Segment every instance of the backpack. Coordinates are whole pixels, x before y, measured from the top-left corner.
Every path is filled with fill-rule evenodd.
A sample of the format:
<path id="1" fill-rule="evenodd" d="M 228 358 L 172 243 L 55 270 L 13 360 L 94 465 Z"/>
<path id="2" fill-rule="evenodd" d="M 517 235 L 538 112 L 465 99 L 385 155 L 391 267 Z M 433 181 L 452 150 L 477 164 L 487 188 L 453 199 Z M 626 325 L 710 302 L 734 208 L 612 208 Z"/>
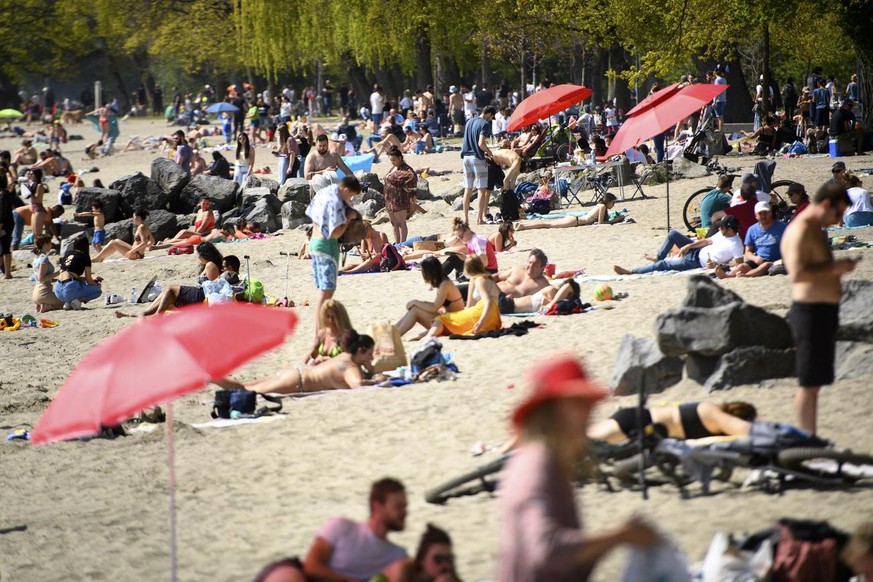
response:
<path id="1" fill-rule="evenodd" d="M 407 265 L 397 249 L 391 244 L 389 243 L 384 245 L 381 251 L 380 272 L 386 272 L 402 270 L 407 270 Z"/>
<path id="2" fill-rule="evenodd" d="M 264 302 L 265 295 L 263 283 L 259 280 L 251 277 L 246 277 L 243 281 L 243 291 L 235 295 L 234 297 L 237 301 L 260 304 Z"/>
<path id="3" fill-rule="evenodd" d="M 551 210 L 551 202 L 549 199 L 541 198 L 534 198 L 529 202 L 527 212 L 530 214 L 536 214 L 543 215 L 548 214 Z"/>
<path id="4" fill-rule="evenodd" d="M 500 211 L 503 221 L 516 221 L 520 219 L 520 215 L 519 211 L 520 207 L 517 195 L 512 189 L 507 189 L 502 191 L 500 202 Z"/>
<path id="5" fill-rule="evenodd" d="M 778 521 L 779 538 L 776 548 L 771 578 L 775 582 L 816 582 L 825 580 L 834 581 L 848 581 L 851 575 L 845 565 L 839 561 L 839 552 L 848 539 L 846 534 L 831 527 L 827 522 L 819 521 L 797 520 L 785 518 Z"/>

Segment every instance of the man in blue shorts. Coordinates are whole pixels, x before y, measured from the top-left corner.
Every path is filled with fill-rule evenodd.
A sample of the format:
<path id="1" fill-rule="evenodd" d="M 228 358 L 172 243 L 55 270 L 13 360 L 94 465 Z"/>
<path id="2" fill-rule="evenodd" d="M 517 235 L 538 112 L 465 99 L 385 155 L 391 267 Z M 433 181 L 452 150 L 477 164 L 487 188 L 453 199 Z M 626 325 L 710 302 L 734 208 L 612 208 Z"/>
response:
<path id="1" fill-rule="evenodd" d="M 478 209 L 477 224 L 485 224 L 485 216 L 490 198 L 490 193 L 487 187 L 488 177 L 488 160 L 492 155 L 486 139 L 491 136 L 491 123 L 497 110 L 492 106 L 486 106 L 480 115 L 471 119 L 466 123 L 461 154 L 464 170 L 464 201 L 463 206 L 464 216 L 463 220 L 467 224 L 471 198 L 474 188 L 478 190 Z"/>
<path id="2" fill-rule="evenodd" d="M 314 226 L 309 246 L 315 284 L 319 293 L 315 306 L 316 321 L 323 303 L 335 294 L 340 254 L 340 238 L 344 235 L 352 220 L 360 217 L 359 213 L 350 206 L 351 198 L 361 192 L 360 181 L 353 175 L 345 175 L 337 185 L 330 185 L 317 191 L 305 213 L 313 220 Z M 318 332 L 318 324 L 316 323 L 316 335 Z"/>

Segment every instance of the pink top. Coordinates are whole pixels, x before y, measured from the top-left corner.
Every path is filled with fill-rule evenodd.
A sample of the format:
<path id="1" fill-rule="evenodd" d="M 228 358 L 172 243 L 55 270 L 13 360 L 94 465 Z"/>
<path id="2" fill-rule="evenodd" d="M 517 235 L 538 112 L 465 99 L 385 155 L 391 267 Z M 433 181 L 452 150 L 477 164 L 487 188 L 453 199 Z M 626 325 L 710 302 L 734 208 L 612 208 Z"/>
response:
<path id="1" fill-rule="evenodd" d="M 586 542 L 577 516 L 573 486 L 562 474 L 546 447 L 540 443 L 531 443 L 520 448 L 510 460 L 501 481 L 500 510 L 501 522 L 497 582 L 536 582 L 540 581 L 559 582 L 585 582 L 593 569 L 588 565 L 579 565 L 574 557 Z"/>

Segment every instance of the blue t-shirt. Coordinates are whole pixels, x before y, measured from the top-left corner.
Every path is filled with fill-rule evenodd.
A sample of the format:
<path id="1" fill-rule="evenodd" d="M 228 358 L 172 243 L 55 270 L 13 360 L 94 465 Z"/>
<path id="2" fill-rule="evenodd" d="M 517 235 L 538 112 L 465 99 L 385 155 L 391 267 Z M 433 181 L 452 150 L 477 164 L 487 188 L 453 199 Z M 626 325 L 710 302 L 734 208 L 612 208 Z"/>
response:
<path id="1" fill-rule="evenodd" d="M 787 226 L 785 223 L 778 221 L 773 221 L 769 229 L 765 230 L 757 223 L 750 227 L 747 232 L 744 243 L 748 247 L 752 247 L 756 255 L 767 261 L 775 261 L 781 259 L 780 243 Z"/>
<path id="2" fill-rule="evenodd" d="M 491 136 L 490 129 L 492 124 L 479 116 L 467 121 L 464 132 L 463 147 L 462 145 L 461 157 L 475 156 L 476 158 L 484 160 L 486 156 L 478 144 L 480 135 L 484 134 L 486 138 Z"/>
<path id="3" fill-rule="evenodd" d="M 704 196 L 700 204 L 701 227 L 710 227 L 712 223 L 711 216 L 715 213 L 724 210 L 730 206 L 732 196 L 717 189 L 713 189 Z"/>
<path id="4" fill-rule="evenodd" d="M 716 76 L 715 81 L 714 79 L 713 84 L 718 85 L 727 85 L 727 78 L 723 77 Z M 715 102 L 719 103 L 727 101 L 726 96 L 726 91 L 724 91 L 715 97 Z"/>

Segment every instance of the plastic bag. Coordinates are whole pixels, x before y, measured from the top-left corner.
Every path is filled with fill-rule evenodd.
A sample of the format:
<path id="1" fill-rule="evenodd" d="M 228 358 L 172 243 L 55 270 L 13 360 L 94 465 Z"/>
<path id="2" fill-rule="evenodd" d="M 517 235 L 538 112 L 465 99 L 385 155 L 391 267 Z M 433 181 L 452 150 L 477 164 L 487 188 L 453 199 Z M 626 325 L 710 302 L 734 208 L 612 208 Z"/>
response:
<path id="1" fill-rule="evenodd" d="M 648 548 L 636 547 L 632 548 L 622 578 L 622 582 L 691 582 L 691 578 L 685 558 L 681 551 L 668 543 L 662 543 Z"/>
<path id="2" fill-rule="evenodd" d="M 160 294 L 162 290 L 161 283 L 155 282 L 146 297 L 147 301 L 154 301 Z"/>
<path id="3" fill-rule="evenodd" d="M 722 532 L 718 532 L 714 536 L 703 562 L 701 573 L 703 582 L 757 582 L 766 580 L 773 563 L 773 544 L 771 540 L 765 539 L 754 553 L 729 548 L 728 536 Z"/>
<path id="4" fill-rule="evenodd" d="M 374 323 L 370 327 L 370 334 L 375 342 L 373 365 L 374 371 L 378 373 L 396 369 L 407 364 L 407 360 L 400 334 L 396 326 L 388 321 Z"/>
<path id="5" fill-rule="evenodd" d="M 206 281 L 202 283 L 202 288 L 206 297 L 207 303 L 210 305 L 232 301 L 233 293 L 230 285 L 226 279 L 219 278 L 213 281 Z"/>

